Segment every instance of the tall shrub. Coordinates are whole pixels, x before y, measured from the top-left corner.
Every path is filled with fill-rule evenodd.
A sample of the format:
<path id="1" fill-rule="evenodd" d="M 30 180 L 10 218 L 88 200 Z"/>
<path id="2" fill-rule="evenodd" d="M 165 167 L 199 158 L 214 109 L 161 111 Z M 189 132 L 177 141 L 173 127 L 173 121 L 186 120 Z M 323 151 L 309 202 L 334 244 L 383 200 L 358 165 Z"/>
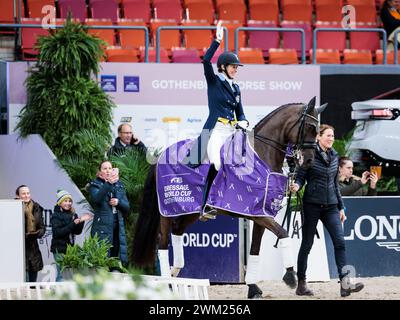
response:
<path id="1" fill-rule="evenodd" d="M 111 133 L 110 126 L 112 119 L 112 109 L 114 105 L 109 96 L 102 91 L 95 78 L 99 70 L 99 60 L 103 55 L 103 41 L 88 34 L 81 24 L 72 22 L 68 19 L 64 28 L 53 31 L 48 36 L 39 38 L 38 45 L 40 52 L 37 63 L 29 72 L 26 84 L 29 99 L 20 114 L 20 121 L 17 127 L 23 137 L 29 134 L 37 133 L 41 135 L 60 161 L 66 158 L 77 158 L 86 159 L 91 164 L 98 163 L 104 155 L 103 153 L 111 142 Z M 91 135 L 97 138 L 90 140 Z"/>

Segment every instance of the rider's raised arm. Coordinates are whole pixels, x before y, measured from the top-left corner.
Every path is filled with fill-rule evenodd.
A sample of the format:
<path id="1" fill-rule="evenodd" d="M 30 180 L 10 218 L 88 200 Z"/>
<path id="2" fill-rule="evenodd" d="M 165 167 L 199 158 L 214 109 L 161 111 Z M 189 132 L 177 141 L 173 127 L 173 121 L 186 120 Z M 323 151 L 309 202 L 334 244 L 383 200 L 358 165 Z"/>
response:
<path id="1" fill-rule="evenodd" d="M 221 43 L 214 39 L 209 48 L 205 54 L 203 60 L 204 72 L 206 79 L 208 83 L 212 83 L 216 81 L 216 76 L 213 69 L 212 65 L 211 60 L 214 55 L 220 44 Z"/>

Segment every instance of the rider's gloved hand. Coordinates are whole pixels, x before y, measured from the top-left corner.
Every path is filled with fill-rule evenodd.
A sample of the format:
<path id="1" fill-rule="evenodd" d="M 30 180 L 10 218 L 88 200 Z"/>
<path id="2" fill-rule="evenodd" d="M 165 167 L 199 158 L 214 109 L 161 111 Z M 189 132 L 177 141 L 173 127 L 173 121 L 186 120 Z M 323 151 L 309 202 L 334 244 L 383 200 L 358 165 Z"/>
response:
<path id="1" fill-rule="evenodd" d="M 242 129 L 246 130 L 248 128 L 249 124 L 250 123 L 246 120 L 241 120 L 237 122 L 237 126 Z"/>
<path id="2" fill-rule="evenodd" d="M 224 32 L 222 25 L 222 21 L 219 21 L 216 27 L 217 27 L 216 32 L 216 40 L 219 42 L 221 42 L 223 38 Z"/>

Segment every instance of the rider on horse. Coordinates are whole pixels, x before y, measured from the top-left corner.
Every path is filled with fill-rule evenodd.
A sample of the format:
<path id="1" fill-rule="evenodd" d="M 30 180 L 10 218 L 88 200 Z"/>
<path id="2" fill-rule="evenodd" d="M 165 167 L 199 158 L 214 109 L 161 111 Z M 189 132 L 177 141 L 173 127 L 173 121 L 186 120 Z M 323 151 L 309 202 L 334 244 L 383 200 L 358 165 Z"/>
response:
<path id="1" fill-rule="evenodd" d="M 195 146 L 191 149 L 195 152 L 190 155 L 189 165 L 195 166 L 200 164 L 205 157 L 206 153 L 211 164 L 213 164 L 210 169 L 207 179 L 206 191 L 204 197 L 201 219 L 215 218 L 216 209 L 212 209 L 206 212 L 205 204 L 212 182 L 221 166 L 220 151 L 227 138 L 233 134 L 236 125 L 245 130 L 249 124 L 245 117 L 243 110 L 239 86 L 233 81 L 236 75 L 238 66 L 243 66 L 240 62 L 236 54 L 232 52 L 225 52 L 220 55 L 217 62 L 218 74 L 215 74 L 211 63 L 212 58 L 219 46 L 223 38 L 223 29 L 221 21 L 217 25 L 216 36 L 206 53 L 203 60 L 204 70 L 208 88 L 208 95 L 209 115 Z"/>

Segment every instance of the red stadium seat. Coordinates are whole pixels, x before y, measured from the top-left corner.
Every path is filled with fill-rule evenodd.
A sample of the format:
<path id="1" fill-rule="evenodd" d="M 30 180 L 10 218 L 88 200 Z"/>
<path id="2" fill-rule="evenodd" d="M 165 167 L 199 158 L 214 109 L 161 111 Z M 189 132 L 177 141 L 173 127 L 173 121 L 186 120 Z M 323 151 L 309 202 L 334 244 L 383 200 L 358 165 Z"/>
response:
<path id="1" fill-rule="evenodd" d="M 113 23 L 117 22 L 117 20 L 119 17 L 119 11 L 118 4 L 116 0 L 90 0 L 90 7 L 92 15 L 92 18 L 97 19 L 110 19 Z"/>
<path id="2" fill-rule="evenodd" d="M 316 52 L 316 63 L 319 64 L 340 64 L 341 62 L 341 55 L 339 51 L 340 50 L 333 50 L 327 49 L 329 50 L 321 49 L 317 49 Z M 313 57 L 313 50 L 310 50 L 310 54 L 311 60 Z"/>
<path id="3" fill-rule="evenodd" d="M 123 48 L 137 48 L 145 46 L 145 34 L 144 30 L 136 30 L 122 29 L 118 29 L 119 35 L 120 43 Z M 117 25 L 122 26 L 142 26 L 146 27 L 145 22 L 140 20 L 138 21 L 126 19 L 119 19 Z"/>
<path id="4" fill-rule="evenodd" d="M 370 50 L 361 50 L 349 49 L 345 49 L 343 53 L 343 63 L 346 64 L 372 64 L 372 55 Z"/>
<path id="5" fill-rule="evenodd" d="M 276 0 L 272 1 L 268 1 L 264 3 L 262 2 L 257 2 L 251 1 L 249 5 L 249 15 L 251 20 L 272 21 L 274 21 L 277 25 L 279 21 L 279 9 L 278 2 L 279 1 Z"/>
<path id="6" fill-rule="evenodd" d="M 310 50 L 312 41 L 311 25 L 307 22 L 301 21 L 282 21 L 281 25 L 283 29 L 284 28 L 300 28 L 304 30 L 305 34 L 305 49 L 307 53 Z M 298 54 L 301 54 L 301 36 L 300 32 L 283 32 L 282 35 L 283 44 L 282 48 L 293 48 L 297 50 Z"/>
<path id="7" fill-rule="evenodd" d="M 212 30 L 184 30 L 183 33 L 185 41 L 186 47 L 187 48 L 192 48 L 201 49 L 209 47 L 210 44 L 213 37 L 213 35 Z M 199 22 L 188 21 L 184 20 L 182 23 L 182 26 L 209 26 L 208 22 L 204 21 L 203 22 L 199 21 Z"/>
<path id="8" fill-rule="evenodd" d="M 180 47 L 181 45 L 181 38 L 180 31 L 178 30 L 163 30 L 161 31 L 160 32 L 160 46 L 164 48 L 169 49 L 173 47 Z M 156 30 L 161 26 L 175 26 L 177 25 L 175 20 L 160 20 L 152 19 L 150 24 L 152 33 L 153 43 L 155 47 L 156 45 Z"/>
<path id="9" fill-rule="evenodd" d="M 258 48 L 263 50 L 267 52 L 269 48 L 279 48 L 279 31 L 248 31 L 249 39 L 249 48 Z M 262 21 L 248 20 L 248 27 L 266 27 L 273 28 L 277 27 L 274 21 Z"/>
<path id="10" fill-rule="evenodd" d="M 364 50 L 362 49 L 374 51 L 380 48 L 380 34 L 377 32 L 350 32 L 350 49 Z M 355 28 L 377 28 L 376 23 L 357 23 Z"/>
<path id="11" fill-rule="evenodd" d="M 263 55 L 263 51 L 259 49 L 245 48 L 241 48 L 238 52 L 238 56 L 241 62 L 241 63 L 248 64 L 263 64 L 265 63 Z"/>
<path id="12" fill-rule="evenodd" d="M 36 55 L 40 53 L 35 47 L 39 36 L 47 36 L 49 33 L 47 29 L 39 28 L 21 28 L 22 32 L 21 33 L 21 37 L 22 45 L 21 43 L 23 59 L 26 60 L 36 60 Z M 22 18 L 21 21 L 22 24 L 41 24 L 42 18 Z"/>
<path id="13" fill-rule="evenodd" d="M 346 48 L 346 32 L 326 31 L 317 31 L 317 48 L 324 49 L 336 49 L 342 51 Z M 317 21 L 315 27 L 318 28 L 341 28 L 341 24 L 337 22 L 327 22 Z"/>
<path id="14" fill-rule="evenodd" d="M 138 50 L 134 49 L 124 49 L 120 47 L 115 46 L 111 46 L 106 49 L 107 62 L 139 62 L 139 54 Z"/>
<path id="15" fill-rule="evenodd" d="M 27 6 L 30 19 L 31 18 L 42 18 L 47 15 L 47 12 L 43 13 L 42 14 L 42 9 L 46 6 L 51 6 L 55 7 L 55 5 L 54 0 L 28 0 L 27 2 Z"/>
<path id="16" fill-rule="evenodd" d="M 176 48 L 174 48 L 170 51 L 172 52 L 172 57 L 171 61 L 174 63 L 199 63 L 203 60 L 200 59 L 199 53 L 197 49 Z"/>
<path id="17" fill-rule="evenodd" d="M 247 13 L 246 11 L 246 7 L 244 3 L 222 3 L 217 6 L 217 8 L 219 20 L 222 20 L 237 21 L 243 24 L 244 23 L 246 22 L 246 17 Z"/>
<path id="18" fill-rule="evenodd" d="M 272 48 L 270 49 L 269 50 L 269 63 L 272 64 L 298 64 L 298 62 L 297 53 L 295 49 L 284 49 Z"/>
<path id="19" fill-rule="evenodd" d="M 88 33 L 96 36 L 100 38 L 106 42 L 107 46 L 111 46 L 115 45 L 115 38 L 114 29 L 88 29 Z M 111 26 L 113 25 L 111 20 L 107 19 L 85 19 L 85 24 L 89 26 Z"/>
<path id="20" fill-rule="evenodd" d="M 170 61 L 167 50 L 163 48 L 161 48 L 160 51 L 160 62 L 167 63 L 171 62 Z M 156 62 L 156 52 L 155 48 L 149 48 L 148 53 L 148 61 L 151 62 Z M 144 62 L 145 56 L 145 50 L 144 48 L 140 48 L 140 62 Z"/>
<path id="21" fill-rule="evenodd" d="M 319 21 L 324 21 L 339 22 L 341 21 L 343 16 L 342 11 L 342 0 L 335 0 L 319 1 L 317 0 L 316 3 L 315 14 L 316 12 L 316 20 Z"/>
<path id="22" fill-rule="evenodd" d="M 383 64 L 383 50 L 381 49 L 379 49 L 375 51 L 376 57 L 376 64 Z M 394 64 L 394 52 L 392 51 L 387 51 L 387 64 Z M 398 51 L 398 63 L 400 63 L 400 51 Z"/>
<path id="23" fill-rule="evenodd" d="M 215 19 L 215 14 L 212 2 L 211 0 L 207 0 L 203 2 L 194 2 L 186 3 L 185 6 L 185 10 L 186 20 L 205 20 L 210 24 L 212 24 Z"/>
<path id="24" fill-rule="evenodd" d="M 281 0 L 281 4 L 283 19 L 289 21 L 305 21 L 311 23 L 312 19 L 312 9 L 311 0 Z"/>
<path id="25" fill-rule="evenodd" d="M 68 12 L 71 12 L 73 18 L 79 19 L 80 21 L 84 21 L 87 17 L 87 10 L 85 0 L 58 0 L 59 9 L 60 13 L 60 17 L 65 19 L 68 15 Z"/>
<path id="26" fill-rule="evenodd" d="M 4 1 L 0 1 L 0 23 L 13 23 L 14 21 L 14 2 L 11 0 L 2 0 Z M 22 14 L 23 16 L 23 12 L 21 9 Z"/>
<path id="27" fill-rule="evenodd" d="M 176 25 L 177 24 L 182 20 L 182 8 L 179 1 L 168 2 L 166 1 L 158 1 L 153 3 L 154 9 L 154 17 L 155 19 L 170 20 L 174 20 Z"/>

